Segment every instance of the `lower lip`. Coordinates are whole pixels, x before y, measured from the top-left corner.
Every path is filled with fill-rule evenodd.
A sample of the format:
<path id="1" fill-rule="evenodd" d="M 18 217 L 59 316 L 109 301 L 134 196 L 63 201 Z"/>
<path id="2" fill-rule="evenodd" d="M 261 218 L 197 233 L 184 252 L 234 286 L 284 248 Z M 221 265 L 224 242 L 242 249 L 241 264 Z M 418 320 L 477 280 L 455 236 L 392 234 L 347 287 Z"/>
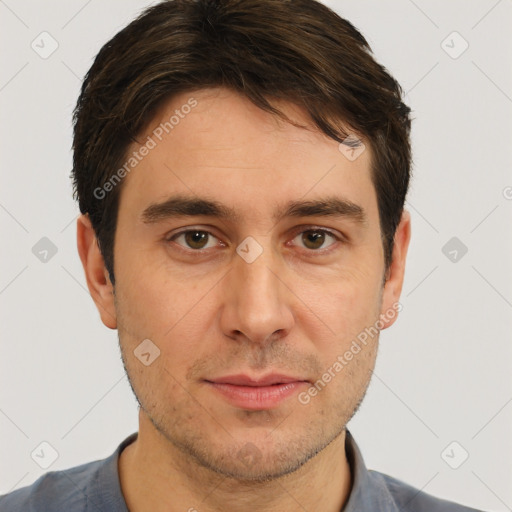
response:
<path id="1" fill-rule="evenodd" d="M 233 405 L 240 408 L 248 410 L 261 410 L 274 408 L 281 404 L 284 400 L 295 394 L 302 388 L 309 384 L 304 381 L 294 381 L 294 382 L 265 386 L 245 386 L 222 383 L 206 382 Z"/>

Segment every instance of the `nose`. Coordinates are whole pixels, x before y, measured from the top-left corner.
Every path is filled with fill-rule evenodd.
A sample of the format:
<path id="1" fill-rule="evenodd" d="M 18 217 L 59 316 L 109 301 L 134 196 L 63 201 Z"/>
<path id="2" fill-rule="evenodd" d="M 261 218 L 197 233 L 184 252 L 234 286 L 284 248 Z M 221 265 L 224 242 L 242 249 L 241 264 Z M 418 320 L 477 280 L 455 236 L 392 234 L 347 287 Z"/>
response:
<path id="1" fill-rule="evenodd" d="M 279 275 L 283 273 L 279 265 L 279 260 L 273 253 L 269 246 L 250 264 L 236 253 L 231 271 L 227 273 L 224 289 L 224 299 L 221 314 L 221 329 L 228 337 L 241 341 L 247 340 L 255 344 L 265 344 L 286 337 L 294 325 L 295 320 L 291 309 L 292 293 Z"/>

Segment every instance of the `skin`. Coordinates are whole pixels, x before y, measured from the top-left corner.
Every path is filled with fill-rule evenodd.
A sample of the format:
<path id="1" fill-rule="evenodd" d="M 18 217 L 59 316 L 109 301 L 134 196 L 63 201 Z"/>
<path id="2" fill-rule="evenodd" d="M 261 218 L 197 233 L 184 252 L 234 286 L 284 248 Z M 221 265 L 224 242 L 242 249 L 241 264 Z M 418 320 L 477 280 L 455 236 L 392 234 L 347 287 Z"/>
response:
<path id="1" fill-rule="evenodd" d="M 130 382 L 140 404 L 138 438 L 121 453 L 119 464 L 121 487 L 130 511 L 282 511 L 308 510 L 339 511 L 349 496 L 352 480 L 345 454 L 345 427 L 364 397 L 376 359 L 378 334 L 306 404 L 300 403 L 297 393 L 307 391 L 349 347 L 358 334 L 381 318 L 381 328 L 387 328 L 396 320 L 387 314 L 400 299 L 410 232 L 410 216 L 405 210 L 397 230 L 391 267 L 385 272 L 376 194 L 370 178 L 371 146 L 352 162 L 338 150 L 338 143 L 320 133 L 300 108 L 282 101 L 277 105 L 293 119 L 309 127 L 304 129 L 279 120 L 235 93 L 221 88 L 177 95 L 163 107 L 140 139 L 142 144 L 153 129 L 193 96 L 199 104 L 124 178 L 114 248 L 116 285 L 113 289 L 87 215 L 79 217 L 77 225 L 78 247 L 90 292 L 105 326 L 118 330 L 121 350 Z M 232 405 L 205 380 L 233 374 L 266 375 L 273 371 L 309 381 L 275 407 L 253 411 Z M 142 213 L 148 206 L 177 193 L 219 201 L 237 212 L 236 220 L 200 216 L 168 218 L 152 224 L 142 222 Z M 367 215 L 364 224 L 347 217 L 321 216 L 273 219 L 274 208 L 291 200 L 314 200 L 328 196 L 343 198 L 362 207 Z M 149 339 L 160 349 L 160 356 L 146 367 L 133 353 L 144 339 Z M 250 235 L 264 250 L 251 264 L 236 253 L 237 246 Z M 211 232 L 206 248 L 188 244 L 185 236 L 169 238 L 184 228 Z M 327 229 L 341 240 L 328 236 L 315 246 L 306 235 Z M 129 151 L 141 149 L 136 142 Z"/>

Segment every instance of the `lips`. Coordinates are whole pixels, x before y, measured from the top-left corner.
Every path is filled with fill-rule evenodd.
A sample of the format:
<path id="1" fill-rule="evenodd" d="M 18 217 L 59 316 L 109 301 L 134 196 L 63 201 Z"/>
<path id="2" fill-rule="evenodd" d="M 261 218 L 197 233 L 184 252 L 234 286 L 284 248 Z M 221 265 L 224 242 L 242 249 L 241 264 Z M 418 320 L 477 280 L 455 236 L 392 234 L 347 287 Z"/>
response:
<path id="1" fill-rule="evenodd" d="M 270 386 L 280 384 L 285 384 L 293 382 L 305 382 L 305 379 L 298 377 L 293 377 L 280 374 L 272 374 L 258 378 L 249 376 L 242 374 L 237 375 L 227 376 L 209 380 L 211 382 L 221 384 L 229 384 L 237 386 L 242 386 L 259 387 Z"/>
<path id="2" fill-rule="evenodd" d="M 308 381 L 299 377 L 295 377 L 279 374 L 271 374 L 260 377 L 254 377 L 239 374 L 221 377 L 205 381 L 210 387 L 216 395 L 220 397 L 231 405 L 239 409 L 250 410 L 265 410 L 278 408 L 288 398 L 310 385 Z"/>

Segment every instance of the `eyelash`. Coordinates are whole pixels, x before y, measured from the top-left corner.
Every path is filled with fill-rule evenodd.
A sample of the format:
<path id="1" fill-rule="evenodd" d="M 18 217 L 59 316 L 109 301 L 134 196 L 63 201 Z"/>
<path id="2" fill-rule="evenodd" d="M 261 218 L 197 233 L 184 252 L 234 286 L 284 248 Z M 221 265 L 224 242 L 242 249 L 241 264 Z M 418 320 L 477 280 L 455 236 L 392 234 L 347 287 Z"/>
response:
<path id="1" fill-rule="evenodd" d="M 308 232 L 317 233 L 322 233 L 327 235 L 333 239 L 333 242 L 325 249 L 312 249 L 302 248 L 302 250 L 315 255 L 324 255 L 329 252 L 331 252 L 333 246 L 337 245 L 336 242 L 345 242 L 344 238 L 324 228 L 309 227 L 305 229 L 301 226 L 294 231 L 292 240 L 296 238 L 297 236 Z M 165 238 L 166 242 L 173 242 L 182 235 L 192 232 L 196 232 L 205 233 L 212 237 L 219 239 L 212 233 L 205 229 L 190 229 L 190 228 L 173 234 Z M 180 244 L 176 244 L 180 247 L 180 249 L 189 254 L 193 254 L 199 256 L 203 255 L 210 249 L 196 249 L 186 248 Z"/>

